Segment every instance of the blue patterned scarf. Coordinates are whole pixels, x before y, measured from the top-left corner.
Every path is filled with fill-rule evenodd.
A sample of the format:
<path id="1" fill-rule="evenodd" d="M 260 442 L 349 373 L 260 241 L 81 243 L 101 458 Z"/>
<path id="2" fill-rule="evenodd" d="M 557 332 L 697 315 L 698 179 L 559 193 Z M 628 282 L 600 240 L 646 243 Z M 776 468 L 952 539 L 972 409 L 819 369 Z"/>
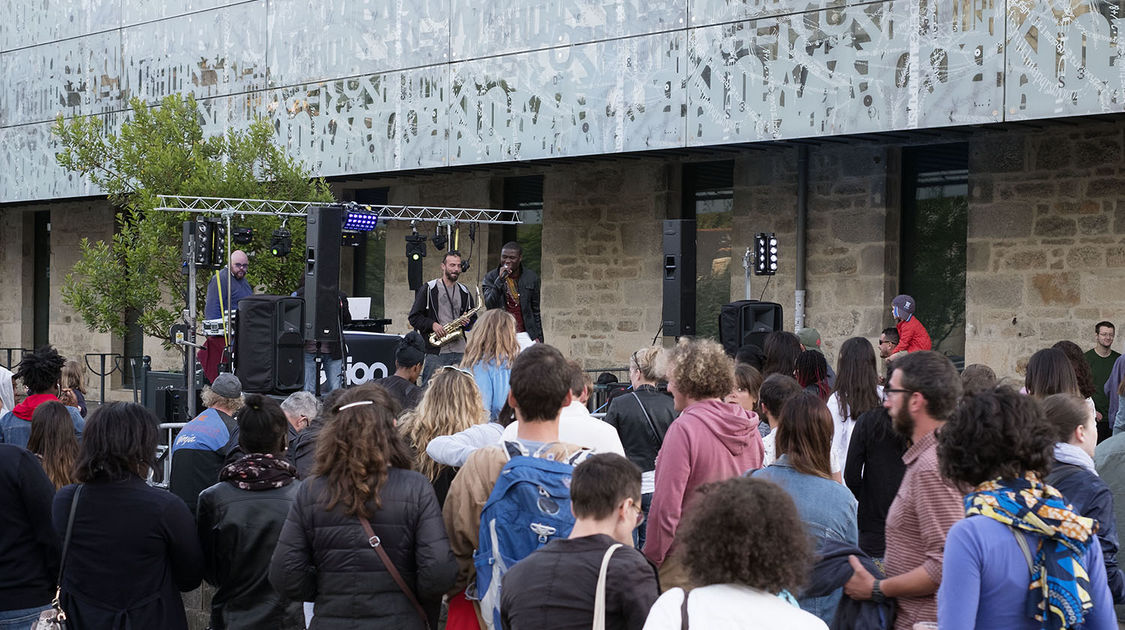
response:
<path id="1" fill-rule="evenodd" d="M 983 483 L 965 497 L 966 516 L 981 515 L 999 521 L 1019 532 L 1032 534 L 1039 539 L 1027 599 L 1027 614 L 1041 623 L 1041 627 L 1051 630 L 1075 627 L 1082 623 L 1092 606 L 1089 580 L 1085 565 L 1085 554 L 1097 528 L 1096 521 L 1077 514 L 1056 489 L 1041 482 L 1035 474 L 1029 472 L 1024 478 L 995 480 Z"/>

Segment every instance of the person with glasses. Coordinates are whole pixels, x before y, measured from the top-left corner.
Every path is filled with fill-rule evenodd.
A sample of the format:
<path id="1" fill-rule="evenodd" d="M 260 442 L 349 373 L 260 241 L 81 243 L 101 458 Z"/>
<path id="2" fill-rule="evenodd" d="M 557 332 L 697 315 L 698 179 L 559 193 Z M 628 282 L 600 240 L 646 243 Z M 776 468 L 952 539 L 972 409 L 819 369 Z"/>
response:
<path id="1" fill-rule="evenodd" d="M 598 628 L 595 614 L 602 614 L 603 628 L 641 630 L 652 605 L 660 594 L 655 570 L 633 546 L 633 531 L 643 522 L 644 514 L 641 508 L 641 471 L 636 465 L 620 455 L 604 453 L 591 456 L 574 468 L 571 484 L 571 507 L 577 520 L 568 538 L 555 538 L 518 563 L 503 577 L 501 592 L 501 623 L 506 630 L 540 630 L 546 628 Z M 603 609 L 596 608 L 598 592 L 603 594 Z"/>
<path id="2" fill-rule="evenodd" d="M 878 349 L 880 358 L 886 360 L 891 356 L 893 349 L 899 344 L 899 335 L 897 329 L 893 327 L 888 327 L 881 332 L 878 342 Z"/>
<path id="3" fill-rule="evenodd" d="M 886 598 L 897 598 L 896 630 L 909 630 L 917 623 L 937 620 L 937 603 L 935 595 L 942 582 L 945 541 L 950 528 L 963 517 L 962 493 L 940 474 L 937 453 L 937 433 L 953 411 L 961 395 L 961 382 L 953 363 L 945 356 L 933 351 L 920 351 L 907 354 L 895 360 L 884 404 L 890 414 L 895 429 L 913 443 L 903 456 L 906 471 L 886 520 L 885 579 L 877 580 L 853 557 L 850 561 L 855 572 L 845 586 L 845 592 L 851 599 L 882 601 Z"/>
<path id="4" fill-rule="evenodd" d="M 203 320 L 225 319 L 229 332 L 233 332 L 226 314 L 231 311 L 236 311 L 238 302 L 242 299 L 253 294 L 253 289 L 246 277 L 249 265 L 248 257 L 241 249 L 231 253 L 228 267 L 216 272 L 208 282 Z M 197 354 L 198 360 L 208 381 L 213 383 L 219 372 L 219 367 L 223 360 L 226 347 L 226 338 L 222 335 L 209 335 Z"/>

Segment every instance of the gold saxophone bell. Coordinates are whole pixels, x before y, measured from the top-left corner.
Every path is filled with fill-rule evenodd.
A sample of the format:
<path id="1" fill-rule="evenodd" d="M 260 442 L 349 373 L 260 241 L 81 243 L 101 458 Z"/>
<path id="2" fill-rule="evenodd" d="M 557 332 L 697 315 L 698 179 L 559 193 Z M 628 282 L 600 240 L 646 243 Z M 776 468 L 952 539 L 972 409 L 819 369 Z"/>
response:
<path id="1" fill-rule="evenodd" d="M 434 332 L 429 335 L 428 340 L 431 345 L 440 347 L 459 338 L 464 337 L 465 332 L 464 328 L 477 313 L 484 309 L 484 305 L 479 287 L 477 289 L 477 305 L 452 321 L 444 325 L 441 334 Z"/>

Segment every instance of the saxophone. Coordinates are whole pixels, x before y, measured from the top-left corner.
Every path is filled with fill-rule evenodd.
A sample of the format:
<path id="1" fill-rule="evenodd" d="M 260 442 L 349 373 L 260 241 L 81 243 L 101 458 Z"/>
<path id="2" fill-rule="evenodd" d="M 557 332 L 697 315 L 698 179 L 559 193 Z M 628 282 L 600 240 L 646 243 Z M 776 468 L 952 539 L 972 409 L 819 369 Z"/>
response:
<path id="1" fill-rule="evenodd" d="M 481 297 L 480 287 L 477 287 L 477 305 L 452 321 L 444 325 L 440 337 L 437 332 L 432 332 L 428 338 L 429 343 L 434 346 L 442 346 L 460 337 L 464 337 L 464 328 L 477 313 L 484 309 L 484 303 Z"/>

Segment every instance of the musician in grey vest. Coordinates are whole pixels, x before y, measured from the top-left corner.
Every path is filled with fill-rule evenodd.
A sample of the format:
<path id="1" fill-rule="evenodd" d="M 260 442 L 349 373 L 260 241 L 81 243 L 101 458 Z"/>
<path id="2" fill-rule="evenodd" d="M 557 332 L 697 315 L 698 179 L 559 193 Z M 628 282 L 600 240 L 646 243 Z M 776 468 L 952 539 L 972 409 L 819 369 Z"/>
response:
<path id="1" fill-rule="evenodd" d="M 471 295 L 467 287 L 458 281 L 462 268 L 461 254 L 456 250 L 449 250 L 443 257 L 441 265 L 442 276 L 430 281 L 418 288 L 408 319 L 411 326 L 427 340 L 427 352 L 421 381 L 423 385 L 438 367 L 457 364 L 461 361 L 466 345 L 465 332 L 470 329 L 479 309 L 477 300 Z"/>

